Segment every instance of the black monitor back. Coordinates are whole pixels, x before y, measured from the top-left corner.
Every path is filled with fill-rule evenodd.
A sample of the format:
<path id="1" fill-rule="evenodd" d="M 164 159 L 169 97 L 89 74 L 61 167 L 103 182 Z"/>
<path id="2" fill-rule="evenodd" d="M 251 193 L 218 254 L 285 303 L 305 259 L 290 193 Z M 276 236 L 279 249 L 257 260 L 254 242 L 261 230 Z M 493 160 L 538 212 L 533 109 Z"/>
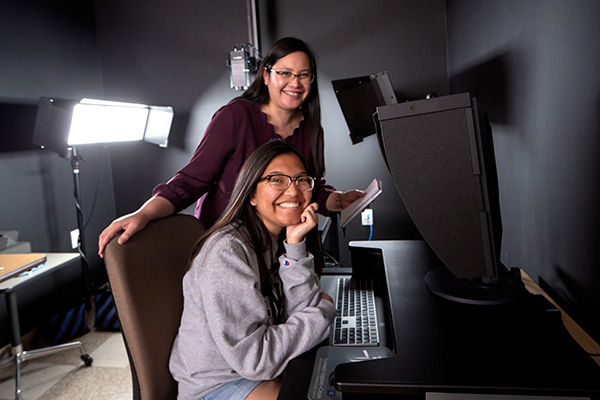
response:
<path id="1" fill-rule="evenodd" d="M 378 106 L 388 105 L 397 103 L 394 91 L 387 71 L 382 72 L 365 76 L 336 80 L 331 81 L 337 99 L 349 129 L 349 135 L 353 144 L 359 143 L 366 137 L 375 134 L 376 130 L 373 121 L 373 116 Z"/>
<path id="2" fill-rule="evenodd" d="M 490 127 L 485 114 L 480 111 L 476 100 L 467 93 L 409 102 L 377 108 L 376 120 L 380 142 L 394 182 L 408 212 L 430 247 L 455 277 L 471 279 L 475 278 L 492 279 L 497 276 L 502 231 L 495 159 Z"/>

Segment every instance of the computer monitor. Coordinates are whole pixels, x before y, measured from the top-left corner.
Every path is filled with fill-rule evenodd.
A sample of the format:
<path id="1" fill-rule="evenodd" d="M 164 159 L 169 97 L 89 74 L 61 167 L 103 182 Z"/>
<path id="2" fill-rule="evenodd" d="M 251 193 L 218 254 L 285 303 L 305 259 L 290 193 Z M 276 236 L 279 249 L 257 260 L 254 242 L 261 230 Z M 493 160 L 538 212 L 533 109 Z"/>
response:
<path id="1" fill-rule="evenodd" d="M 472 304 L 500 304 L 514 301 L 524 288 L 518 270 L 510 271 L 500 263 L 502 228 L 498 182 L 491 127 L 486 114 L 475 99 L 468 93 L 463 93 L 378 107 L 374 119 L 383 154 L 404 205 L 425 240 L 446 267 L 431 270 L 425 277 L 426 284 L 433 293 L 451 300 Z"/>
<path id="2" fill-rule="evenodd" d="M 332 81 L 332 85 L 349 130 L 349 135 L 353 144 L 359 143 L 366 137 L 375 134 L 376 130 L 373 121 L 373 116 L 378 106 L 389 105 L 398 103 L 388 74 L 385 70 L 376 74 Z"/>

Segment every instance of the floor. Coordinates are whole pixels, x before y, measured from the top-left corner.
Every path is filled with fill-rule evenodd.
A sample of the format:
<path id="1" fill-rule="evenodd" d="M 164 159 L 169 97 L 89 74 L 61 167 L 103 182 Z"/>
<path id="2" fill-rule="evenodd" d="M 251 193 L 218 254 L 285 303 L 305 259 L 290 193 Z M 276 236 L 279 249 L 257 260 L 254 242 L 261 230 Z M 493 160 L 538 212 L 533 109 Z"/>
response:
<path id="1" fill-rule="evenodd" d="M 81 340 L 88 353 L 93 359 L 92 365 L 88 367 L 81 361 L 79 348 L 74 348 L 46 356 L 28 360 L 22 365 L 21 382 L 22 400 L 98 400 L 102 399 L 121 400 L 132 400 L 132 383 L 126 351 L 120 333 L 95 330 L 75 340 Z M 15 394 L 14 363 L 0 368 L 0 400 L 15 400 Z"/>

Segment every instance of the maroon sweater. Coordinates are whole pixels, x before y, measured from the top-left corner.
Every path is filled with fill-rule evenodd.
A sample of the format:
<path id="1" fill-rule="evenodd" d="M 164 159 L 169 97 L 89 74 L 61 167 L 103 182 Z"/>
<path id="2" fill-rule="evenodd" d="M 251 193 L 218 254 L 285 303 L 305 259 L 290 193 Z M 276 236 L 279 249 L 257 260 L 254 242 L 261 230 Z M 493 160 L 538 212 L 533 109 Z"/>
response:
<path id="1" fill-rule="evenodd" d="M 174 204 L 177 213 L 197 200 L 195 214 L 206 227 L 211 227 L 223 211 L 231 195 L 237 174 L 247 157 L 259 146 L 273 139 L 282 139 L 274 130 L 274 126 L 268 123 L 266 114 L 261 111 L 258 104 L 246 100 L 236 99 L 219 109 L 214 115 L 189 163 L 177 172 L 167 183 L 158 185 L 153 191 L 153 196 L 162 196 Z M 285 141 L 296 146 L 309 161 L 312 156 L 310 127 L 303 121 Z M 328 195 L 336 189 L 327 185 L 322 177 L 318 177 L 313 197 L 322 213 L 326 210 L 325 205 Z"/>

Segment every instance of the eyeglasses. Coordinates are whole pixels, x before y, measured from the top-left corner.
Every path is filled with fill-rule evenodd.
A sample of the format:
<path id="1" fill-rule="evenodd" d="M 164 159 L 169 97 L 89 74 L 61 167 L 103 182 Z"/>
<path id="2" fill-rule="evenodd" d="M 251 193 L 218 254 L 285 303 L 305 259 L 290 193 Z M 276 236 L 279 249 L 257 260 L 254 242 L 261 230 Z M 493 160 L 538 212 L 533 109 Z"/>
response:
<path id="1" fill-rule="evenodd" d="M 270 185 L 273 189 L 282 191 L 287 190 L 290 186 L 292 181 L 294 181 L 298 188 L 303 191 L 311 191 L 314 187 L 315 180 L 312 177 L 305 175 L 294 178 L 284 174 L 276 174 L 272 175 L 263 176 L 259 181 L 265 180 L 269 181 Z"/>
<path id="2" fill-rule="evenodd" d="M 303 72 L 299 74 L 295 74 L 289 71 L 277 71 L 268 66 L 268 71 L 275 73 L 283 79 L 287 81 L 293 81 L 294 78 L 298 78 L 299 81 L 303 83 L 313 83 L 315 76 L 311 73 Z"/>

